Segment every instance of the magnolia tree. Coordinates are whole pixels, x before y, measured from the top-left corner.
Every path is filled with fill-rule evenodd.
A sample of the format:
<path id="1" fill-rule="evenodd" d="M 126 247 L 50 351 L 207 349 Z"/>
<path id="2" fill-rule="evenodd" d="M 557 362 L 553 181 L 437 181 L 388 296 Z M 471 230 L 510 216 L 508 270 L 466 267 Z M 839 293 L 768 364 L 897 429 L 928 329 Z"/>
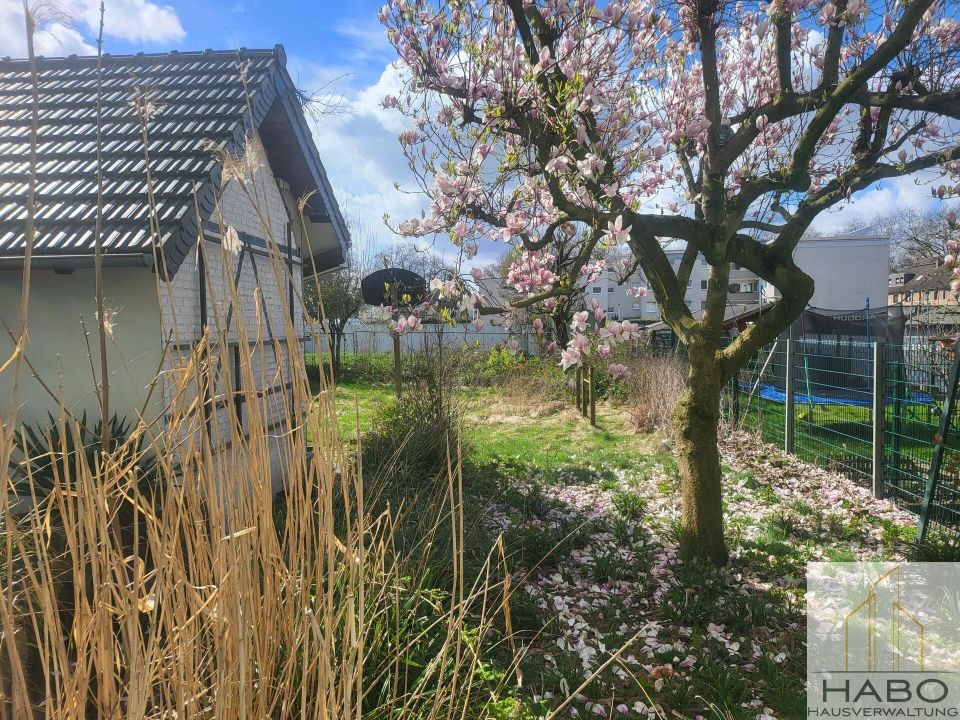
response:
<path id="1" fill-rule="evenodd" d="M 533 259 L 567 222 L 576 225 L 587 238 L 582 253 L 563 276 L 535 272 L 519 306 L 535 306 L 564 295 L 580 274 L 592 272 L 605 247 L 625 243 L 641 268 L 667 322 L 685 346 L 691 359 L 687 386 L 675 412 L 682 509 L 682 552 L 722 562 L 727 558 L 722 525 L 721 478 L 717 441 L 721 389 L 755 351 L 786 329 L 810 300 L 814 282 L 792 259 L 797 242 L 818 215 L 882 180 L 913 174 L 937 176 L 934 193 L 943 197 L 956 191 L 960 105 L 960 26 L 953 0 L 778 0 L 734 3 L 723 0 L 641 0 L 598 4 L 590 0 L 392 0 L 380 13 L 406 79 L 401 93 L 383 100 L 411 120 L 399 139 L 430 203 L 425 216 L 400 223 L 398 230 L 412 237 L 447 232 L 454 243 L 518 239 Z M 779 290 L 780 301 L 726 347 L 719 343 L 732 262 L 749 269 Z M 695 319 L 684 304 L 684 290 L 698 255 L 710 265 L 705 310 Z M 597 351 L 604 325 L 590 324 L 575 332 L 566 351 L 568 366 Z M 686 252 L 675 271 L 662 248 L 672 239 L 686 242 Z"/>
<path id="2" fill-rule="evenodd" d="M 607 258 L 600 257 L 586 264 L 580 259 L 583 253 L 595 254 L 601 247 L 591 241 L 589 234 L 580 234 L 573 223 L 567 223 L 554 232 L 548 245 L 535 252 L 526 250 L 521 239 L 508 254 L 509 266 L 504 274 L 507 285 L 523 297 L 565 279 L 563 294 L 547 298 L 542 302 L 527 306 L 527 313 L 533 317 L 533 326 L 539 337 L 543 337 L 543 317 L 552 325 L 552 340 L 545 345 L 549 352 L 568 346 L 573 328 L 573 314 L 586 306 L 586 285 L 597 280 L 605 271 L 609 280 L 621 285 L 630 279 L 638 267 L 634 258 L 626 257 L 616 260 L 608 267 Z M 646 288 L 632 287 L 626 292 L 639 296 L 646 295 Z M 595 316 L 599 305 L 595 300 L 588 304 Z"/>

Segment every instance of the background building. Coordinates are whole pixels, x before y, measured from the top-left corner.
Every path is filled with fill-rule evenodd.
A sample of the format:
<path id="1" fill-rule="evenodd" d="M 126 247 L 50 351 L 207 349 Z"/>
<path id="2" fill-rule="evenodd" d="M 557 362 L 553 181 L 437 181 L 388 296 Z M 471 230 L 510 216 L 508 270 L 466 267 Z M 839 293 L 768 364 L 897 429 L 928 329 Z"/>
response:
<path id="1" fill-rule="evenodd" d="M 889 237 L 876 234 L 869 230 L 862 230 L 842 236 L 809 237 L 801 240 L 795 252 L 795 262 L 815 280 L 815 292 L 809 304 L 814 307 L 833 309 L 861 309 L 867 306 L 878 307 L 886 305 L 889 277 Z M 661 318 L 656 299 L 643 273 L 639 270 L 621 285 L 616 271 L 625 255 L 622 249 L 611 254 L 607 263 L 609 270 L 587 287 L 586 299 L 598 299 L 605 311 L 615 318 L 655 322 Z M 730 273 L 729 306 L 748 306 L 773 301 L 780 296 L 775 288 L 767 284 L 752 271 L 733 264 Z M 695 263 L 686 288 L 685 302 L 694 315 L 705 308 L 709 267 L 705 258 L 701 257 Z M 679 267 L 685 247 L 683 242 L 674 242 L 664 249 L 675 271 Z M 648 288 L 647 296 L 640 298 L 632 297 L 628 291 L 639 286 Z"/>

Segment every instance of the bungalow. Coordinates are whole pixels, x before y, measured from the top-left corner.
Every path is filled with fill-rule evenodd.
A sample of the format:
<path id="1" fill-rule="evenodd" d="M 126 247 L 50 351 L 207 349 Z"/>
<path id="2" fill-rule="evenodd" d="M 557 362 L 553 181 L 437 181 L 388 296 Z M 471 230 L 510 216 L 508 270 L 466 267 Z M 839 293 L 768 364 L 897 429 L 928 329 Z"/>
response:
<path id="1" fill-rule="evenodd" d="M 205 339 L 219 348 L 257 345 L 256 353 L 236 352 L 232 378 L 254 377 L 270 428 L 286 426 L 297 410 L 284 400 L 293 357 L 306 330 L 300 300 L 302 278 L 343 265 L 351 241 L 305 119 L 302 100 L 287 71 L 284 50 L 279 44 L 274 49 L 104 56 L 99 67 L 96 57 L 37 59 L 39 120 L 35 167 L 30 160 L 33 82 L 27 60 L 0 59 L 0 321 L 0 367 L 12 353 L 20 309 L 27 233 L 29 180 L 35 171 L 35 237 L 32 247 L 26 356 L 30 369 L 19 377 L 17 423 L 41 423 L 62 404 L 73 414 L 99 416 L 95 367 L 99 365 L 97 326 L 94 266 L 99 193 L 104 299 L 112 325 L 108 354 L 111 415 L 133 419 L 142 412 L 153 419 L 170 415 L 177 368 L 189 362 Z M 0 374 L 0 399 L 5 417 L 15 378 L 9 368 Z M 148 391 L 157 376 L 168 377 L 161 390 Z M 227 400 L 211 404 L 221 416 L 227 414 Z M 232 407 L 233 418 L 243 422 L 243 408 Z M 255 366 L 241 373 L 240 360 Z M 228 427 L 225 416 L 214 426 Z M 234 387 L 226 395 L 241 397 Z"/>

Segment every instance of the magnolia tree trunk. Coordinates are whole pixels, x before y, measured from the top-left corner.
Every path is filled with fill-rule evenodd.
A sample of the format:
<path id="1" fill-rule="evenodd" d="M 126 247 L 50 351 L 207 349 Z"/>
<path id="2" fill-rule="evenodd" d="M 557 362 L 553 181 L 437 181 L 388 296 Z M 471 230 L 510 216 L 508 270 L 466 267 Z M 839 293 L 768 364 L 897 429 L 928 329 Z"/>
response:
<path id="1" fill-rule="evenodd" d="M 681 500 L 682 528 L 680 548 L 682 557 L 696 557 L 708 559 L 717 564 L 724 564 L 728 558 L 723 529 L 722 492 L 722 476 L 717 442 L 720 417 L 720 401 L 723 379 L 712 350 L 689 348 L 690 368 L 686 387 L 674 409 L 674 426 L 676 434 Z"/>

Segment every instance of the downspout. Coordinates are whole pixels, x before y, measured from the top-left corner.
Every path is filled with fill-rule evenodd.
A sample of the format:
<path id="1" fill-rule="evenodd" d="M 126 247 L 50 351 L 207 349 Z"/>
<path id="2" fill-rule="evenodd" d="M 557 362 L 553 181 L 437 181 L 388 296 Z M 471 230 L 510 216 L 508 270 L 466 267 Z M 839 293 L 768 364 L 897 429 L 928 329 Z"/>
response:
<path id="1" fill-rule="evenodd" d="M 293 264 L 292 249 L 293 238 L 291 222 L 287 221 L 286 226 L 288 285 L 288 310 L 292 329 L 295 334 L 296 324 L 296 318 L 294 306 Z M 294 390 L 293 370 L 294 366 L 293 359 L 294 346 L 291 341 L 295 341 L 298 349 L 301 338 L 295 337 L 287 340 L 288 352 L 288 371 L 291 385 L 290 404 L 290 428 L 292 429 L 296 420 L 296 400 Z"/>
<path id="2" fill-rule="evenodd" d="M 206 271 L 204 237 L 201 232 L 198 238 L 197 257 L 199 302 L 200 318 L 200 341 L 206 341 L 205 352 L 209 356 L 209 340 L 207 336 L 208 320 Z M 212 419 L 211 415 L 209 379 L 205 379 L 203 387 L 203 400 L 201 404 L 208 439 L 212 441 Z"/>

